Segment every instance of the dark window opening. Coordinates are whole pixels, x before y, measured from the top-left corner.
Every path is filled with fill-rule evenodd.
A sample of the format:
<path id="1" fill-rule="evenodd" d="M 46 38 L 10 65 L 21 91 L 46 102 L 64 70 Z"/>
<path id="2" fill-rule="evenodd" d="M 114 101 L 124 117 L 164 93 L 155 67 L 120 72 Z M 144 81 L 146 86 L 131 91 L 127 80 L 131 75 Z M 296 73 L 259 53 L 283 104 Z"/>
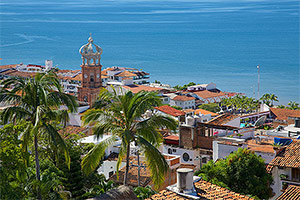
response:
<path id="1" fill-rule="evenodd" d="M 183 155 L 183 159 L 185 162 L 189 161 L 190 157 L 187 153 L 184 153 Z"/>

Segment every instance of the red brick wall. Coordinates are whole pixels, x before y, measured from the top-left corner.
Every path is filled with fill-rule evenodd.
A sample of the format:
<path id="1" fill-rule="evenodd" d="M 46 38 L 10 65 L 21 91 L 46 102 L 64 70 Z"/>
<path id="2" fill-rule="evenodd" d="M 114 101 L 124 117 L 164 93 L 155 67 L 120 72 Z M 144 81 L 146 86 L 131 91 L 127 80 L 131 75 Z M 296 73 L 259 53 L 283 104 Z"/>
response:
<path id="1" fill-rule="evenodd" d="M 180 141 L 179 143 L 180 147 L 188 148 L 192 148 L 193 144 L 192 139 L 192 128 L 188 127 L 185 127 L 181 126 L 180 129 L 179 139 Z"/>

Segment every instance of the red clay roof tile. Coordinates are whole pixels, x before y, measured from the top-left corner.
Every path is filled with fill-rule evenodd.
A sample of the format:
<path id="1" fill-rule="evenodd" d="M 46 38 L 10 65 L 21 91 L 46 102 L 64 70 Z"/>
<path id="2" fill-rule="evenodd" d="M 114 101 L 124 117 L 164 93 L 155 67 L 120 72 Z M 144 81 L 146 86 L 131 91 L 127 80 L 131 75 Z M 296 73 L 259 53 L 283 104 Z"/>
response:
<path id="1" fill-rule="evenodd" d="M 300 198 L 300 186 L 293 185 L 289 185 L 288 188 L 275 200 L 299 200 Z"/>
<path id="2" fill-rule="evenodd" d="M 185 112 L 176 109 L 167 105 L 162 105 L 164 106 L 156 107 L 155 108 L 155 109 L 165 113 L 171 115 L 175 117 L 180 116 L 184 116 L 185 114 Z"/>

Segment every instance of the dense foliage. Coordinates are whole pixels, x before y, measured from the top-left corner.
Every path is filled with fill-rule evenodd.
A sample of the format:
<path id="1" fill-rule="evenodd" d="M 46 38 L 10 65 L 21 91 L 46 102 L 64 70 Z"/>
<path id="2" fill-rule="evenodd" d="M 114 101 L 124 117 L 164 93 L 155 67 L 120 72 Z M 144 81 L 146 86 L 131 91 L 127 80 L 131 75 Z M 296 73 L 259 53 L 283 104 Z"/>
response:
<path id="1" fill-rule="evenodd" d="M 197 107 L 200 109 L 208 110 L 208 111 L 216 113 L 220 111 L 220 108 L 218 104 L 216 103 L 212 103 L 208 104 L 203 104 Z"/>
<path id="2" fill-rule="evenodd" d="M 134 188 L 134 192 L 137 197 L 141 200 L 142 200 L 146 199 L 150 197 L 156 193 L 150 186 L 145 186 L 147 187 L 138 187 Z"/>
<path id="3" fill-rule="evenodd" d="M 273 107 L 274 105 L 274 101 L 278 102 L 278 98 L 275 94 L 271 94 L 267 93 L 263 95 L 260 99 L 263 103 L 270 107 Z"/>
<path id="4" fill-rule="evenodd" d="M 20 137 L 26 130 L 28 124 L 23 123 L 18 125 L 9 124 L 0 129 L 0 158 L 1 162 L 0 167 L 0 199 L 35 199 L 37 195 L 37 188 L 40 187 L 40 194 L 42 199 L 80 199 L 89 198 L 104 193 L 114 187 L 114 185 L 111 181 L 107 182 L 104 176 L 99 174 L 95 171 L 88 176 L 84 176 L 81 170 L 80 164 L 82 155 L 86 154 L 94 145 L 82 145 L 77 142 L 80 136 L 76 135 L 69 135 L 65 142 L 71 158 L 70 168 L 66 165 L 64 156 L 56 156 L 62 153 L 58 152 L 54 149 L 48 146 L 52 144 L 47 137 L 41 137 L 39 149 L 40 155 L 40 172 L 41 178 L 38 182 L 35 177 L 35 166 L 33 150 L 35 145 L 30 144 L 27 151 L 24 152 L 22 148 L 22 141 Z"/>
<path id="5" fill-rule="evenodd" d="M 225 111 L 229 111 L 233 113 L 246 113 L 250 112 L 257 111 L 259 107 L 259 102 L 253 98 L 248 98 L 250 97 L 237 95 L 236 96 L 226 99 L 222 99 L 221 103 L 220 104 L 223 110 Z"/>
<path id="6" fill-rule="evenodd" d="M 300 110 L 300 108 L 299 103 L 292 101 L 291 100 L 288 104 L 288 106 L 282 105 L 276 106 L 279 108 L 287 109 L 294 110 Z"/>
<path id="7" fill-rule="evenodd" d="M 190 86 L 196 85 L 196 83 L 192 82 L 189 83 L 182 86 L 178 85 L 174 86 L 173 88 L 177 90 L 185 90 Z"/>
<path id="8" fill-rule="evenodd" d="M 247 149 L 238 148 L 238 151 L 231 153 L 226 159 L 220 160 L 216 162 L 210 161 L 205 165 L 203 166 L 201 170 L 196 172 L 195 174 L 201 177 L 205 180 L 217 185 L 227 188 L 235 192 L 248 195 L 256 196 L 262 199 L 268 199 L 271 195 L 272 191 L 270 185 L 272 182 L 272 176 L 266 172 L 264 160 L 253 152 Z"/>
<path id="9" fill-rule="evenodd" d="M 182 107 L 178 106 L 172 106 L 170 107 L 174 108 L 178 110 L 182 110 Z"/>
<path id="10" fill-rule="evenodd" d="M 33 79 L 24 79 L 16 77 L 11 77 L 0 82 L 3 86 L 0 91 L 0 103 L 10 106 L 4 108 L 0 116 L 3 123 L 6 124 L 13 122 L 19 124 L 25 122 L 26 127 L 23 135 L 21 135 L 22 139 L 22 147 L 24 152 L 27 151 L 30 144 L 34 143 L 35 162 L 37 185 L 37 198 L 41 200 L 41 193 L 43 188 L 40 187 L 41 176 L 40 172 L 39 153 L 39 141 L 40 137 L 48 137 L 54 145 L 51 145 L 52 148 L 63 150 L 67 164 L 70 164 L 69 155 L 64 142 L 57 130 L 57 124 L 66 124 L 68 117 L 68 111 L 73 112 L 77 110 L 77 103 L 74 96 L 63 93 L 59 80 L 56 74 L 52 72 L 46 73 L 37 73 Z M 68 109 L 59 109 L 64 106 Z"/>

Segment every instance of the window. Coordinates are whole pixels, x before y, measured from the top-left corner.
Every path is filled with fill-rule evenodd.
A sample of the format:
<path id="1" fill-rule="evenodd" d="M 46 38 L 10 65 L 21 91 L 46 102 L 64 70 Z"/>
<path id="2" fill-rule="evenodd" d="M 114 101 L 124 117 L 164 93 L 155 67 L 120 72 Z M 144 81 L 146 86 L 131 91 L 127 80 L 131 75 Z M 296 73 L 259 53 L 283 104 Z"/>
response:
<path id="1" fill-rule="evenodd" d="M 111 177 L 114 173 L 114 171 L 110 171 L 109 173 L 109 177 Z"/>
<path id="2" fill-rule="evenodd" d="M 176 149 L 173 149 L 173 152 L 176 152 Z"/>
<path id="3" fill-rule="evenodd" d="M 189 161 L 190 157 L 187 153 L 184 153 L 183 155 L 183 159 L 185 162 Z"/>
<path id="4" fill-rule="evenodd" d="M 170 147 L 168 150 L 168 154 L 172 154 L 172 149 Z"/>
<path id="5" fill-rule="evenodd" d="M 300 172 L 298 168 L 292 168 L 292 180 L 297 181 L 299 181 L 300 179 Z"/>
<path id="6" fill-rule="evenodd" d="M 88 101 L 88 97 L 86 96 L 84 96 L 84 102 L 87 102 Z"/>

